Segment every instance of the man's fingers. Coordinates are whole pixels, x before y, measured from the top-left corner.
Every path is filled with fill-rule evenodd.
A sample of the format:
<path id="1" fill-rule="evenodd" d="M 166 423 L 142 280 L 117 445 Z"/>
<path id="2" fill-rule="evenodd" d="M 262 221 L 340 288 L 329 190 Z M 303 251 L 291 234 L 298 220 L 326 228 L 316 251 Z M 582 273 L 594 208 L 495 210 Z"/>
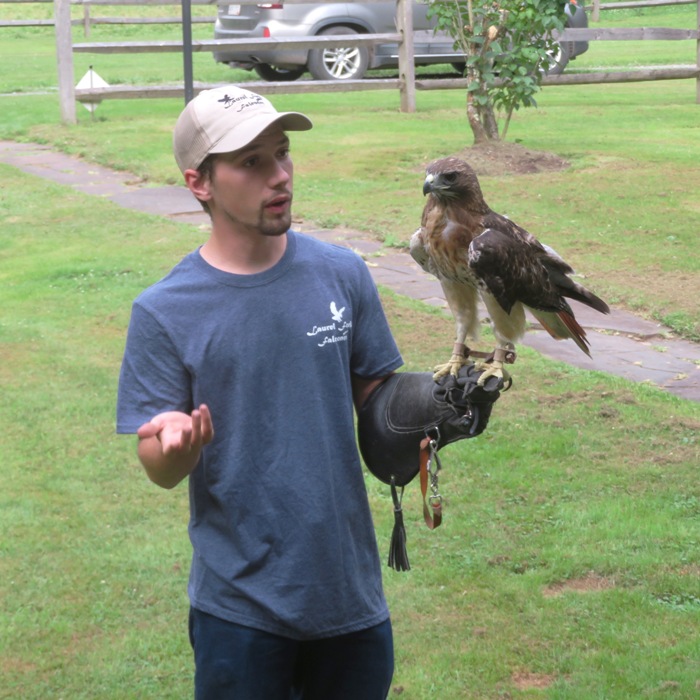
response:
<path id="1" fill-rule="evenodd" d="M 210 412 L 206 405 L 202 404 L 199 409 L 195 409 L 192 414 L 192 428 L 191 445 L 200 447 L 211 442 L 214 435 L 213 425 Z"/>
<path id="2" fill-rule="evenodd" d="M 214 434 L 214 428 L 210 410 L 207 405 L 203 404 L 200 409 L 202 416 L 202 437 L 204 444 L 208 444 L 213 440 Z"/>
<path id="3" fill-rule="evenodd" d="M 168 454 L 175 452 L 189 452 L 193 449 L 192 436 L 193 432 L 191 428 L 187 427 L 180 430 L 174 431 L 164 430 L 160 435 L 163 453 Z"/>
<path id="4" fill-rule="evenodd" d="M 139 427 L 137 431 L 137 435 L 139 439 L 144 439 L 156 436 L 162 428 L 150 422 Z"/>
<path id="5" fill-rule="evenodd" d="M 191 415 L 192 427 L 189 443 L 191 447 L 199 446 L 201 444 L 202 432 L 202 418 L 200 410 L 194 410 Z"/>
<path id="6" fill-rule="evenodd" d="M 190 415 L 178 412 L 168 412 L 160 414 L 150 421 L 139 427 L 137 434 L 140 440 L 154 437 L 158 438 L 161 443 L 164 455 L 176 452 L 189 452 L 200 449 L 202 445 L 207 444 L 213 439 L 213 427 L 210 413 L 208 407 L 202 403 L 199 409 L 195 409 Z"/>

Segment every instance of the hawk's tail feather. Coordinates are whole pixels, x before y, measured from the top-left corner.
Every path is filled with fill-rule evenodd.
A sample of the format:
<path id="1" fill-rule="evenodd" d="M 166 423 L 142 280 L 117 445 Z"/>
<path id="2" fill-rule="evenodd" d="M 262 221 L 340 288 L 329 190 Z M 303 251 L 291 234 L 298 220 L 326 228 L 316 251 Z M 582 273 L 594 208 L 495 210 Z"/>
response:
<path id="1" fill-rule="evenodd" d="M 588 290 L 578 285 L 575 285 L 574 290 L 568 290 L 564 292 L 564 296 L 574 299 L 602 313 L 606 314 L 610 314 L 610 309 L 606 302 Z"/>
<path id="2" fill-rule="evenodd" d="M 567 311 L 561 311 L 557 314 L 571 334 L 570 336 L 581 350 L 589 357 L 591 357 L 590 350 L 589 351 L 590 345 L 585 331 L 572 314 Z"/>
<path id="3" fill-rule="evenodd" d="M 558 290 L 561 295 L 580 302 L 602 313 L 606 314 L 610 313 L 610 309 L 607 303 L 599 297 L 594 294 L 565 275 L 559 275 L 555 281 Z"/>
<path id="4" fill-rule="evenodd" d="M 557 340 L 572 339 L 577 345 L 587 356 L 591 357 L 589 346 L 585 330 L 583 329 L 570 311 L 562 310 L 555 312 L 547 312 L 530 308 L 530 310 L 550 336 Z"/>

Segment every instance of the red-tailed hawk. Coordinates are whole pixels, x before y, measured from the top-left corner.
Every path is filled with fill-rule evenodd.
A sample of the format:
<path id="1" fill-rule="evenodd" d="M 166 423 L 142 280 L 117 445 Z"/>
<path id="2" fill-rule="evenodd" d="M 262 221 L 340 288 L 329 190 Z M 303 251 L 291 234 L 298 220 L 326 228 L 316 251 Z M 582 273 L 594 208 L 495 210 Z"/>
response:
<path id="1" fill-rule="evenodd" d="M 526 329 L 525 308 L 529 310 L 552 337 L 558 340 L 570 338 L 590 357 L 589 346 L 584 329 L 579 325 L 566 298 L 575 299 L 603 313 L 609 313 L 608 304 L 569 278 L 574 270 L 553 250 L 539 243 L 535 237 L 507 218 L 492 211 L 484 200 L 478 180 L 472 168 L 461 159 L 451 157 L 433 161 L 427 168 L 423 191 L 428 197 L 422 216 L 421 227 L 412 235 L 410 253 L 421 267 L 439 279 L 456 324 L 456 341 L 450 361 L 436 368 L 435 379 L 450 373 L 456 375 L 461 366 L 468 363 L 471 350 L 465 343 L 477 341 L 479 332 L 477 302 L 480 295 L 488 311 L 497 342 L 496 348 L 481 381 L 493 375 L 508 378 L 502 363 L 515 360 L 515 343 L 521 339 Z"/>

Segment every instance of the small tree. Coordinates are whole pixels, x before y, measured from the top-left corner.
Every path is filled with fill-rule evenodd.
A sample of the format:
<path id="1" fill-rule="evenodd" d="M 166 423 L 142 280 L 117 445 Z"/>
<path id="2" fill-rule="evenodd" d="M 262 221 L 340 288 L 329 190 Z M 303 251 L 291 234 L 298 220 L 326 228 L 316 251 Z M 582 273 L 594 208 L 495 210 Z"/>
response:
<path id="1" fill-rule="evenodd" d="M 429 14 L 437 18 L 437 30 L 447 30 L 455 40 L 455 47 L 461 49 L 465 56 L 465 75 L 468 80 L 467 93 L 467 116 L 476 143 L 505 139 L 513 110 L 536 105 L 534 96 L 540 88 L 542 78 L 557 48 L 552 32 L 564 30 L 566 0 L 429 0 Z M 503 130 L 499 136 L 497 111 L 502 111 L 505 115 Z"/>

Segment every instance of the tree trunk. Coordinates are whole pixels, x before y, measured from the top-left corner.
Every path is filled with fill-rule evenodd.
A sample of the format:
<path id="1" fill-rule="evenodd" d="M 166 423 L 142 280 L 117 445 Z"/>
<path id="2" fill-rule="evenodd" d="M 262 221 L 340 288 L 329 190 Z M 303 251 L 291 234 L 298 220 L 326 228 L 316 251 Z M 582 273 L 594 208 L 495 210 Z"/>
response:
<path id="1" fill-rule="evenodd" d="M 481 109 L 481 120 L 487 132 L 489 140 L 496 141 L 500 140 L 497 118 L 491 101 L 489 100 L 488 104 Z"/>
<path id="2" fill-rule="evenodd" d="M 487 132 L 481 121 L 479 111 L 474 102 L 472 93 L 467 93 L 467 109 L 466 107 L 467 116 L 474 138 L 474 143 L 478 144 L 486 142 L 490 139 Z"/>
<path id="3" fill-rule="evenodd" d="M 474 144 L 484 143 L 488 141 L 496 141 L 500 140 L 497 118 L 496 117 L 493 106 L 490 101 L 485 105 L 479 105 L 474 102 L 474 93 L 468 91 L 467 96 L 467 107 L 466 109 L 468 121 L 474 137 Z"/>
<path id="4" fill-rule="evenodd" d="M 499 140 L 499 132 L 497 120 L 492 103 L 480 74 L 468 63 L 466 74 L 469 84 L 477 83 L 479 87 L 474 91 L 467 91 L 467 116 L 474 138 L 474 143 L 479 144 Z M 471 43 L 467 45 L 470 56 L 475 55 L 479 50 L 475 43 Z M 479 99 L 475 100 L 476 95 Z"/>

